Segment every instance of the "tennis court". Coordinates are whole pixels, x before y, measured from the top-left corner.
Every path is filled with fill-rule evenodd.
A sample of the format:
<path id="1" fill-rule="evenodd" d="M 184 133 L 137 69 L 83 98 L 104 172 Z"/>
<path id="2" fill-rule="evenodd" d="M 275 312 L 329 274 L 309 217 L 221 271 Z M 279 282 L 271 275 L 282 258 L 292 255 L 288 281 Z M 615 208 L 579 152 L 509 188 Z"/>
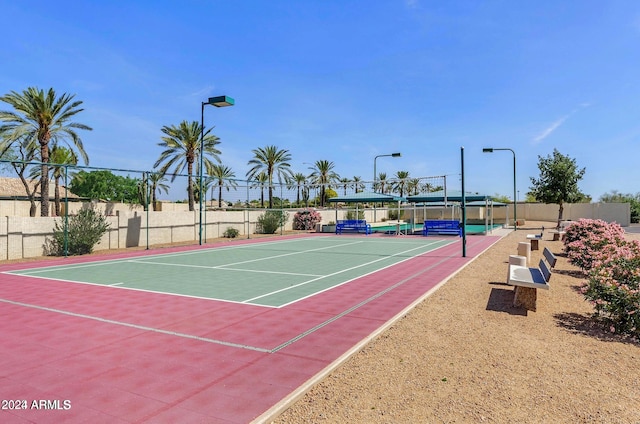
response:
<path id="1" fill-rule="evenodd" d="M 280 307 L 398 263 L 453 242 L 452 240 L 422 239 L 393 239 L 350 237 L 316 237 L 255 244 L 142 257 L 13 271 L 11 274 L 71 282 L 105 285 L 115 288 L 141 290 L 266 306 Z"/>
<path id="2" fill-rule="evenodd" d="M 266 419 L 316 379 L 333 369 L 345 356 L 359 349 L 476 256 L 500 238 L 476 235 L 467 239 L 467 258 L 460 257 L 461 241 L 458 237 L 418 237 L 302 235 L 277 237 L 269 241 L 241 240 L 202 248 L 196 246 L 110 255 L 101 259 L 82 257 L 0 266 L 0 353 L 4 363 L 0 396 L 28 407 L 0 411 L 2 422 L 174 422 L 241 423 Z M 34 399 L 52 408 L 32 408 Z"/>

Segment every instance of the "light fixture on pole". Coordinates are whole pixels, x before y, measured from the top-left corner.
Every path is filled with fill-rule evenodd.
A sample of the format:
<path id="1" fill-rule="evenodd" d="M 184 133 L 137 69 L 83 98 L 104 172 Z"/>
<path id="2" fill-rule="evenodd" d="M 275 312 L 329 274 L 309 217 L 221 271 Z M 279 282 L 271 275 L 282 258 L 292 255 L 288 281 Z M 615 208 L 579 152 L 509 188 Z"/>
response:
<path id="1" fill-rule="evenodd" d="M 399 151 L 395 153 L 379 155 L 378 155 L 374 157 L 374 176 L 373 183 L 372 192 L 376 193 L 376 183 L 377 179 L 376 168 L 376 164 L 377 158 L 382 157 L 401 157 L 401 153 Z M 378 222 L 376 221 L 377 217 L 376 214 L 375 201 L 374 204 L 374 222 Z"/>
<path id="2" fill-rule="evenodd" d="M 516 186 L 516 155 L 513 149 L 507 148 L 483 148 L 483 153 L 491 153 L 495 150 L 496 151 L 502 150 L 503 151 L 511 151 L 513 155 L 513 190 L 514 212 L 514 230 L 517 230 L 517 202 L 516 193 L 517 195 Z"/>
<path id="3" fill-rule="evenodd" d="M 215 97 L 210 97 L 207 102 L 202 102 L 201 107 L 201 134 L 200 141 L 199 164 L 199 244 L 202 245 L 202 236 L 203 230 L 202 226 L 203 216 L 203 188 L 204 144 L 204 111 L 205 105 L 212 105 L 216 107 L 223 107 L 232 106 L 236 103 L 233 98 L 226 96 L 217 96 Z"/>
<path id="4" fill-rule="evenodd" d="M 371 191 L 375 192 L 376 188 L 377 175 L 376 172 L 376 164 L 377 158 L 382 157 L 401 157 L 401 152 L 397 152 L 395 153 L 379 155 L 378 155 L 374 157 L 374 173 L 373 186 L 373 190 Z"/>

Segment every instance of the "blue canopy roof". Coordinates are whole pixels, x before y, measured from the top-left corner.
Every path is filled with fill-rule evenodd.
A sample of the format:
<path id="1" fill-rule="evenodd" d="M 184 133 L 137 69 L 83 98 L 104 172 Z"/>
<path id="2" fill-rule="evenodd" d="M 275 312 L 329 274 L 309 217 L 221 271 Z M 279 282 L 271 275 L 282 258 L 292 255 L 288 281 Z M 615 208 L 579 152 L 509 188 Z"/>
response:
<path id="1" fill-rule="evenodd" d="M 391 202 L 406 201 L 406 198 L 393 195 L 371 192 L 360 192 L 347 195 L 330 198 L 328 200 L 335 203 L 340 202 L 346 203 L 369 202 Z"/>
<path id="2" fill-rule="evenodd" d="M 416 195 L 408 196 L 407 200 L 414 203 L 421 202 L 442 202 L 446 201 L 455 202 L 462 202 L 462 192 L 459 190 L 446 190 L 446 196 L 444 191 L 439 191 L 428 193 L 424 193 Z M 491 200 L 491 196 L 479 194 L 478 193 L 466 192 L 465 195 L 465 202 Z"/>

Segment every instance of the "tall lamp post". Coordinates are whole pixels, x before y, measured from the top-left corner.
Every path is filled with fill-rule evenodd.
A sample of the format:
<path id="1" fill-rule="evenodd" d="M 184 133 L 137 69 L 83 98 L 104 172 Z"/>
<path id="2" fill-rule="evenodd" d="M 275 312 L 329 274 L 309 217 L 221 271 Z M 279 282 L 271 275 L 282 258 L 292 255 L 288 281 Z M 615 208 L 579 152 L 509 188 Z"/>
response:
<path id="1" fill-rule="evenodd" d="M 379 155 L 378 155 L 374 157 L 374 167 L 373 171 L 374 173 L 373 186 L 373 190 L 372 190 L 375 194 L 376 189 L 376 185 L 375 185 L 377 180 L 376 165 L 377 158 L 382 157 L 401 157 L 401 152 L 397 152 L 395 153 Z M 376 213 L 375 202 L 374 205 L 374 222 L 376 222 Z"/>
<path id="2" fill-rule="evenodd" d="M 223 107 L 232 106 L 236 103 L 233 98 L 226 96 L 217 96 L 215 97 L 210 97 L 206 102 L 202 102 L 201 107 L 201 136 L 200 140 L 199 181 L 199 244 L 202 245 L 202 239 L 203 229 L 202 225 L 203 217 L 203 188 L 204 144 L 204 111 L 205 105 L 212 105 L 216 107 Z"/>
<path id="3" fill-rule="evenodd" d="M 513 149 L 507 148 L 483 148 L 483 153 L 491 153 L 495 150 L 496 151 L 502 150 L 503 151 L 511 151 L 513 155 L 513 190 L 514 212 L 514 231 L 517 230 L 517 202 L 516 193 L 517 195 L 516 186 L 516 155 Z"/>
<path id="4" fill-rule="evenodd" d="M 376 186 L 375 186 L 377 179 L 376 168 L 376 164 L 377 158 L 382 157 L 401 157 L 401 153 L 397 151 L 397 153 L 378 155 L 374 157 L 374 167 L 373 172 L 374 170 L 373 188 L 373 192 L 375 192 Z"/>

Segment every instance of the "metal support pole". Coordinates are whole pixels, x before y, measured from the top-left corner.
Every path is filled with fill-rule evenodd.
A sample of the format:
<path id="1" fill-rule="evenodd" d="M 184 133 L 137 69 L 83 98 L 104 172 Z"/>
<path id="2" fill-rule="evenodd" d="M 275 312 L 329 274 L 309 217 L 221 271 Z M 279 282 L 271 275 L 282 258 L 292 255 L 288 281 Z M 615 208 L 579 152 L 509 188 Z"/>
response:
<path id="1" fill-rule="evenodd" d="M 466 211 L 465 190 L 464 167 L 464 147 L 461 147 L 461 184 L 462 192 L 461 201 L 462 223 L 462 257 L 466 257 Z"/>

